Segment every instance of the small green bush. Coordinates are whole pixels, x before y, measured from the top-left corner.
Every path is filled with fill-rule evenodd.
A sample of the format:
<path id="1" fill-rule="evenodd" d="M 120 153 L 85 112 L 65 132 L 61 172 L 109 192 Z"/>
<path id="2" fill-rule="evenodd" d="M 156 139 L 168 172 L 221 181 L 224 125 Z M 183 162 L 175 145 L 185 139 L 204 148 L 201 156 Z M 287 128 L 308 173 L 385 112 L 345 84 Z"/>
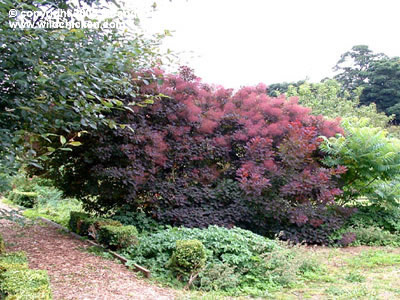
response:
<path id="1" fill-rule="evenodd" d="M 0 255 L 4 253 L 5 253 L 5 246 L 3 238 L 1 234 L 0 235 Z"/>
<path id="2" fill-rule="evenodd" d="M 388 231 L 386 231 L 379 227 L 373 226 L 364 227 L 362 226 L 350 228 L 349 227 L 348 232 L 353 232 L 356 236 L 356 240 L 352 245 L 357 245 L 380 246 L 400 246 L 400 236 L 393 234 Z"/>
<path id="3" fill-rule="evenodd" d="M 46 204 L 54 205 L 58 202 L 63 200 L 63 195 L 61 191 L 53 187 L 49 186 L 44 186 L 37 184 L 34 187 L 34 191 L 38 194 L 37 201 L 40 205 L 48 205 Z"/>
<path id="4" fill-rule="evenodd" d="M 98 232 L 98 241 L 108 247 L 112 249 L 118 249 L 130 247 L 135 245 L 138 241 L 137 236 L 138 236 L 138 232 L 135 226 L 131 225 L 123 226 L 118 222 L 120 224 L 112 225 L 104 225 L 99 227 Z M 107 224 L 107 221 L 102 221 L 102 224 Z M 115 223 L 116 221 L 110 220 Z"/>
<path id="5" fill-rule="evenodd" d="M 26 254 L 23 252 L 12 252 L 8 253 L 5 253 L 1 255 L 0 256 L 0 275 L 5 272 L 12 269 L 16 269 L 19 270 L 24 269 L 28 269 L 28 264 Z"/>
<path id="6" fill-rule="evenodd" d="M 394 208 L 386 209 L 377 205 L 367 205 L 365 206 L 357 206 L 357 212 L 350 217 L 346 225 L 353 227 L 353 226 L 358 227 L 358 226 L 367 227 L 373 226 L 382 228 L 386 231 L 393 233 L 400 232 L 400 207 Z"/>
<path id="7" fill-rule="evenodd" d="M 172 255 L 168 266 L 172 269 L 179 274 L 184 275 L 189 275 L 198 272 L 203 268 L 204 268 L 207 256 L 205 248 L 203 244 L 198 240 L 177 240 L 176 243 L 176 249 Z"/>
<path id="8" fill-rule="evenodd" d="M 99 241 L 99 242 L 116 249 L 127 247 L 134 244 L 134 242 L 138 233 L 134 226 L 123 226 L 122 223 L 116 220 L 109 219 L 91 216 L 91 215 L 83 212 L 71 211 L 68 226 L 70 230 L 83 236 L 89 236 L 94 239 Z"/>
<path id="9" fill-rule="evenodd" d="M 337 241 L 343 246 L 358 246 L 362 245 L 373 246 L 392 246 L 396 247 L 400 246 L 400 235 L 392 233 L 380 227 L 372 225 L 371 226 L 363 225 L 354 225 L 352 226 L 347 226 L 335 232 L 331 237 L 332 240 Z M 342 241 L 348 239 L 347 243 Z M 348 237 L 352 237 L 349 240 Z"/>
<path id="10" fill-rule="evenodd" d="M 8 195 L 8 199 L 14 203 L 21 206 L 29 208 L 33 208 L 37 203 L 37 199 L 38 195 L 36 192 L 25 192 L 14 189 Z"/>
<path id="11" fill-rule="evenodd" d="M 83 236 L 88 236 L 90 226 L 94 224 L 97 220 L 95 218 L 86 213 L 74 211 L 70 211 L 70 217 L 68 225 L 69 229 L 74 232 Z"/>
<path id="12" fill-rule="evenodd" d="M 27 299 L 39 299 L 43 300 L 52 299 L 48 275 L 47 276 L 47 271 L 41 270 L 32 270 L 28 269 L 22 270 L 17 270 L 13 269 L 2 273 L 1 277 L 0 286 L 0 291 L 6 295 L 5 299 Z"/>
<path id="13" fill-rule="evenodd" d="M 206 292 L 222 290 L 228 291 L 233 290 L 237 287 L 240 282 L 240 275 L 237 273 L 235 273 L 235 267 L 229 265 L 224 263 L 216 263 L 214 264 L 208 264 L 204 270 L 199 274 L 200 280 L 199 286 L 199 290 L 208 291 Z"/>
<path id="14" fill-rule="evenodd" d="M 12 252 L 0 255 L 0 299 L 24 299 L 28 300 L 35 299 L 52 299 L 48 275 L 46 271 L 40 270 L 29 270 L 27 259 L 25 252 Z"/>

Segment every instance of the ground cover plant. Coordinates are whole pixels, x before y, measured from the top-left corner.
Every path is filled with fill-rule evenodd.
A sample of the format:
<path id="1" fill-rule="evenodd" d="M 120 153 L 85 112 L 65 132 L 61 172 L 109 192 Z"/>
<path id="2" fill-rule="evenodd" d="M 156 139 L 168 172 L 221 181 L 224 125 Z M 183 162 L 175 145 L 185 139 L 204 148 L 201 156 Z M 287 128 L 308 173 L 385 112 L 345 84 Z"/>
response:
<path id="1" fill-rule="evenodd" d="M 52 299 L 49 279 L 46 271 L 40 270 L 33 270 L 29 269 L 26 254 L 22 252 L 12 252 L 6 253 L 4 247 L 2 236 L 0 235 L 0 295 L 1 299 Z"/>
<path id="2" fill-rule="evenodd" d="M 244 295 L 265 296 L 274 290 L 278 290 L 282 287 L 290 286 L 307 272 L 323 272 L 320 263 L 309 256 L 274 240 L 270 240 L 254 233 L 236 227 L 231 229 L 215 226 L 202 229 L 196 229 L 171 227 L 154 233 L 140 236 L 138 244 L 122 251 L 123 255 L 130 258 L 128 264 L 135 263 L 142 265 L 150 269 L 154 278 L 162 282 L 175 286 L 186 286 L 190 280 L 192 289 L 202 291 L 217 291 L 222 294 L 231 295 Z M 190 254 L 185 253 L 181 259 L 186 262 L 190 261 L 189 266 L 185 267 L 178 264 L 179 273 L 176 269 L 176 262 L 177 250 L 183 247 L 182 243 L 194 251 Z M 194 265 L 196 270 L 189 269 Z M 204 246 L 205 254 L 201 251 Z M 197 274 L 193 280 L 193 273 Z M 196 253 L 195 258 L 192 253 Z M 187 259 L 188 255 L 191 259 Z"/>

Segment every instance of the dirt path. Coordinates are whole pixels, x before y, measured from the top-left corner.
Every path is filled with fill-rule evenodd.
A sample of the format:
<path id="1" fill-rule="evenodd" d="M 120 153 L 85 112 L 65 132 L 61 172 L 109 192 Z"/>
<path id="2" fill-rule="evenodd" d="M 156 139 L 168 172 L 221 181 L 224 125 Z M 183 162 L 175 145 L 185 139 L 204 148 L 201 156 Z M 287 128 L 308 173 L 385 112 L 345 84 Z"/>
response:
<path id="1" fill-rule="evenodd" d="M 33 224 L 22 227 L 10 221 L 0 220 L 0 232 L 4 237 L 7 251 L 26 251 L 30 267 L 34 269 L 47 269 L 49 275 L 54 299 L 155 299 L 174 299 L 176 292 L 170 289 L 154 286 L 136 277 L 135 273 L 128 270 L 121 264 L 90 254 L 84 250 L 90 246 L 85 242 L 77 239 L 68 234 L 63 233 L 51 226 L 40 224 Z M 0 202 L 0 208 L 7 208 L 4 204 Z"/>

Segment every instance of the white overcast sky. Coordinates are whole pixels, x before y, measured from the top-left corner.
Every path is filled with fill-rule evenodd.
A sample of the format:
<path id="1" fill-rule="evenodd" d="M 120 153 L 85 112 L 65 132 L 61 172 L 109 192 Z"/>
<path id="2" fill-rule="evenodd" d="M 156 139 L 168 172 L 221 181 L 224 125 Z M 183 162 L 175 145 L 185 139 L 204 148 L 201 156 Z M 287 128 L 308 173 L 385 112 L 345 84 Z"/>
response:
<path id="1" fill-rule="evenodd" d="M 195 73 L 206 82 L 237 88 L 243 85 L 253 85 L 262 82 L 267 84 L 302 80 L 307 78 L 311 81 L 318 81 L 327 76 L 332 76 L 332 68 L 339 59 L 341 54 L 351 49 L 353 45 L 366 44 L 375 52 L 382 52 L 390 56 L 400 56 L 400 0 L 381 0 L 377 1 L 363 0 L 222 0 L 157 0 L 157 11 L 152 13 L 150 18 L 142 17 L 141 23 L 144 29 L 153 32 L 168 29 L 172 31 L 174 36 L 165 41 L 165 46 L 180 53 L 181 61 L 195 69 Z M 153 2 L 141 0 L 149 5 Z"/>

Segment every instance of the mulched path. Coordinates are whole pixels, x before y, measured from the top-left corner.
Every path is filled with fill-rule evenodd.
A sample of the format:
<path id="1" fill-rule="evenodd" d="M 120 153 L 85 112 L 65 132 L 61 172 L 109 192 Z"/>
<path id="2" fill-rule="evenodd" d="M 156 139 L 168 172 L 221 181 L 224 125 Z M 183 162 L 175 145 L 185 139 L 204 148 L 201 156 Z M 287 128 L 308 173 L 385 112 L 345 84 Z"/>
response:
<path id="1" fill-rule="evenodd" d="M 47 270 L 49 275 L 54 299 L 144 299 L 158 299 L 163 300 L 176 298 L 177 292 L 171 289 L 158 287 L 136 277 L 135 273 L 125 268 L 122 264 L 93 255 L 85 251 L 90 245 L 67 234 L 51 226 L 38 223 L 27 225 L 22 227 L 15 223 L 0 219 L 0 232 L 4 237 L 7 251 L 26 251 L 30 268 Z M 0 208 L 8 208 L 0 202 Z"/>

